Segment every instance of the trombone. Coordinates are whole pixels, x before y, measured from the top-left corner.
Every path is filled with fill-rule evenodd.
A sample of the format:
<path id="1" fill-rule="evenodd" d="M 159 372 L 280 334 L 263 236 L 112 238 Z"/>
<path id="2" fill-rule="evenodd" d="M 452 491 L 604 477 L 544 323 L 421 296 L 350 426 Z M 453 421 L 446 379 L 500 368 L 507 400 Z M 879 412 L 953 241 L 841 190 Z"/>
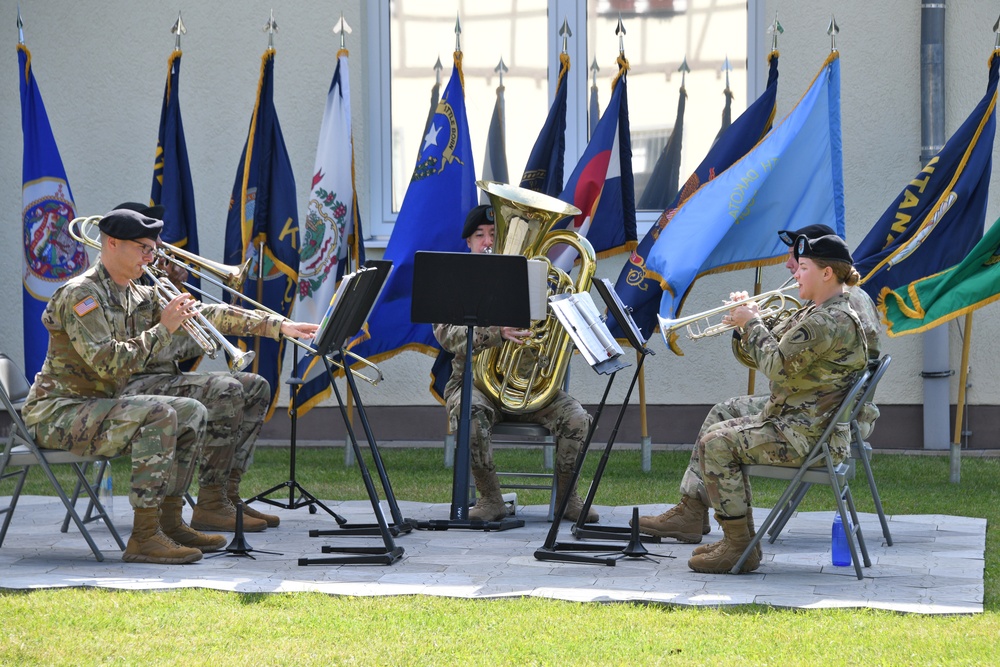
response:
<path id="1" fill-rule="evenodd" d="M 702 312 L 684 317 L 671 319 L 658 316 L 659 324 L 665 343 L 670 346 L 670 335 L 679 329 L 686 327 L 689 339 L 696 340 L 719 335 L 737 328 L 735 324 L 719 322 L 712 324 L 710 318 L 729 311 L 735 307 L 753 302 L 758 304 L 760 309 L 758 313 L 761 318 L 766 320 L 777 317 L 787 316 L 802 305 L 793 297 L 785 294 L 786 291 L 799 288 L 793 277 L 779 288 L 734 302 L 729 302 Z"/>
<path id="2" fill-rule="evenodd" d="M 244 352 L 230 342 L 200 311 L 195 316 L 184 321 L 181 326 L 195 342 L 209 357 L 214 359 L 221 348 L 230 358 L 229 366 L 232 373 L 240 372 L 250 364 L 256 355 L 252 350 Z M 165 308 L 170 301 L 182 293 L 165 277 L 156 275 L 147 264 L 142 271 L 151 280 L 161 308 Z M 101 246 L 99 241 L 87 235 L 84 230 L 86 225 L 94 225 L 102 216 L 91 216 L 84 218 L 75 218 L 69 223 L 68 232 L 74 240 L 90 247 L 100 250 Z"/>
<path id="3" fill-rule="evenodd" d="M 168 243 L 160 241 L 155 252 L 156 258 L 166 261 L 183 268 L 198 278 L 212 284 L 233 296 L 241 299 L 252 307 L 272 315 L 284 318 L 280 313 L 248 297 L 240 292 L 252 262 L 250 258 L 241 266 L 232 266 L 212 261 Z M 102 216 L 92 216 L 88 218 L 76 218 L 69 224 L 70 233 L 75 239 L 95 248 L 100 248 L 100 242 L 87 235 L 85 226 L 92 226 L 100 220 Z M 374 377 L 352 368 L 348 368 L 354 377 L 375 386 L 384 379 L 379 367 L 367 359 L 349 351 L 345 351 L 346 355 L 372 369 Z M 223 303 L 222 299 L 186 282 L 185 288 L 217 303 Z M 281 335 L 288 341 L 315 355 L 317 351 L 310 345 L 292 337 Z M 155 283 L 173 284 L 162 275 L 158 276 L 147 266 L 146 270 Z M 326 359 L 336 368 L 345 370 L 344 364 L 327 355 Z M 226 345 L 233 346 L 223 334 L 217 332 Z M 80 227 L 78 234 L 73 231 L 78 223 Z"/>

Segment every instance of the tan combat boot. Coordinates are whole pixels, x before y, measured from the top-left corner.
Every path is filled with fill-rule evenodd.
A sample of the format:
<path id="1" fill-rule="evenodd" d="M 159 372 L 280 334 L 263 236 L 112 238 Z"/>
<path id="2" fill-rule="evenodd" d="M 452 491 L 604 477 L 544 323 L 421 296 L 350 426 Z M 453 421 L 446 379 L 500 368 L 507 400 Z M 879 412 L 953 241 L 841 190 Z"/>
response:
<path id="1" fill-rule="evenodd" d="M 225 494 L 225 490 L 221 485 L 200 487 L 191 522 L 191 527 L 197 530 L 202 530 L 228 532 L 234 532 L 236 528 L 236 509 Z M 244 532 L 259 532 L 268 528 L 265 520 L 244 516 L 243 521 Z"/>
<path id="2" fill-rule="evenodd" d="M 716 512 L 716 519 L 722 527 L 724 535 L 723 540 L 711 551 L 694 556 L 689 560 L 688 564 L 691 569 L 702 573 L 725 574 L 730 572 L 749 545 L 751 538 L 747 524 L 746 517 L 724 518 Z M 753 571 L 759 567 L 760 559 L 752 552 L 741 568 L 739 573 L 745 573 Z"/>
<path id="3" fill-rule="evenodd" d="M 166 497 L 161 506 L 160 527 L 166 536 L 183 546 L 195 548 L 203 552 L 218 551 L 226 546 L 227 540 L 222 535 L 206 534 L 194 530 L 183 521 L 182 514 L 184 500 L 179 497 Z"/>
<path id="4" fill-rule="evenodd" d="M 584 503 L 577 493 L 575 486 L 571 491 L 564 515 L 565 519 L 575 522 L 579 519 Z M 572 472 L 559 472 L 557 480 L 557 491 L 556 508 L 561 503 L 567 489 L 571 483 Z M 599 515 L 592 507 L 588 509 L 585 523 L 595 523 L 599 521 Z"/>
<path id="5" fill-rule="evenodd" d="M 507 516 L 507 507 L 503 500 L 499 484 L 499 480 L 494 470 L 472 469 L 479 497 L 475 505 L 468 513 L 468 520 L 497 521 L 503 519 Z"/>
<path id="6" fill-rule="evenodd" d="M 747 510 L 746 519 L 750 537 L 752 538 L 756 535 L 754 523 L 752 515 L 752 508 L 748 506 Z M 721 541 L 710 544 L 697 547 L 692 551 L 692 555 L 698 555 L 703 553 L 707 553 L 712 550 L 721 543 Z M 759 563 L 762 557 L 762 552 L 760 542 L 755 545 L 754 553 L 752 557 L 756 558 Z"/>
<path id="7" fill-rule="evenodd" d="M 230 471 L 229 480 L 227 486 L 227 497 L 234 506 L 242 506 L 243 509 L 244 521 L 249 517 L 266 521 L 267 527 L 277 527 L 280 522 L 280 518 L 275 515 L 262 513 L 243 502 L 240 495 L 239 488 L 243 472 L 235 468 Z"/>
<path id="8" fill-rule="evenodd" d="M 179 545 L 161 531 L 159 522 L 160 508 L 135 508 L 133 529 L 128 541 L 126 549 L 121 558 L 126 562 L 164 564 L 182 564 L 196 562 L 202 558 L 202 552 L 197 549 Z"/>
<path id="9" fill-rule="evenodd" d="M 707 520 L 708 509 L 699 499 L 688 496 L 682 496 L 680 503 L 666 512 L 656 516 L 642 516 L 639 520 L 639 528 L 642 533 L 655 536 L 672 538 L 684 543 L 701 543 L 704 525 Z"/>

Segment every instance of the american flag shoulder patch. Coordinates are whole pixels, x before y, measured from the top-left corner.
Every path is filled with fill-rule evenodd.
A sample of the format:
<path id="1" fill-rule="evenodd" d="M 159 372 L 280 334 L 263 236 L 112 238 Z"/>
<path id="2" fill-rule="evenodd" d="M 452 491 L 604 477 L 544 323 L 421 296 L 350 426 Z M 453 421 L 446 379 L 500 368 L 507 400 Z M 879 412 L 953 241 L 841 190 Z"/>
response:
<path id="1" fill-rule="evenodd" d="M 76 304 L 73 309 L 76 314 L 81 317 L 92 311 L 98 307 L 98 304 L 96 300 L 93 296 L 89 296 Z"/>

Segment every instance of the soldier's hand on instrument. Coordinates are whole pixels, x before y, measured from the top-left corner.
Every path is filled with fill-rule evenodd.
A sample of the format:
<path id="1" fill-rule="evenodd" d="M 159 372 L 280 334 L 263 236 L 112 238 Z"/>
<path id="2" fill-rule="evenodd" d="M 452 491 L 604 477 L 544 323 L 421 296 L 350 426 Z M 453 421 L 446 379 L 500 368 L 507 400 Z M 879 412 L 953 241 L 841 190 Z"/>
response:
<path id="1" fill-rule="evenodd" d="M 197 314 L 197 303 L 189 293 L 181 293 L 171 299 L 163 309 L 161 315 L 160 322 L 173 334 L 184 322 Z"/>
<path id="2" fill-rule="evenodd" d="M 726 303 L 733 303 L 746 300 L 750 297 L 747 291 L 740 291 L 738 292 L 731 292 L 729 296 L 729 301 Z"/>
<path id="3" fill-rule="evenodd" d="M 725 324 L 734 324 L 738 327 L 742 328 L 752 319 L 758 315 L 759 309 L 757 302 L 750 302 L 744 305 L 739 305 L 732 309 L 724 319 Z"/>
<path id="4" fill-rule="evenodd" d="M 189 277 L 189 273 L 187 269 L 173 262 L 161 258 L 157 260 L 157 267 L 163 271 L 168 279 L 177 287 L 181 288 L 183 283 L 187 281 Z"/>
<path id="5" fill-rule="evenodd" d="M 294 322 L 286 319 L 281 326 L 280 333 L 286 337 L 297 338 L 309 338 L 314 337 L 316 332 L 319 328 L 319 324 Z"/>
<path id="6" fill-rule="evenodd" d="M 505 339 L 518 344 L 524 344 L 528 338 L 532 335 L 530 329 L 525 329 L 513 327 L 501 327 L 501 336 Z"/>

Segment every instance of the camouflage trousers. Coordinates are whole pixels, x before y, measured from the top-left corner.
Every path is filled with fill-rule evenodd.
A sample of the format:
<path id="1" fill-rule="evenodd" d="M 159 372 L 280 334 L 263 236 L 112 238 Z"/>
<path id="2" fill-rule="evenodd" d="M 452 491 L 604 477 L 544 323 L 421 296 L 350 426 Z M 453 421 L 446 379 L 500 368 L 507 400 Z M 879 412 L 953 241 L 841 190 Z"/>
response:
<path id="1" fill-rule="evenodd" d="M 261 376 L 250 373 L 219 373 L 151 374 L 134 376 L 124 390 L 123 395 L 150 394 L 191 398 L 202 404 L 207 412 L 207 425 L 204 442 L 200 454 L 199 485 L 204 486 L 225 485 L 233 467 L 245 473 L 252 462 L 253 450 L 264 419 L 270 398 L 269 384 Z"/>
<path id="2" fill-rule="evenodd" d="M 702 426 L 680 486 L 682 495 L 699 498 L 702 502 L 713 507 L 724 517 L 743 517 L 752 503 L 752 494 L 749 481 L 741 470 L 741 464 L 797 465 L 802 463 L 807 453 L 796 451 L 773 423 L 761 421 L 760 414 L 767 400 L 765 396 L 742 396 L 717 404 L 711 409 Z"/>
<path id="3" fill-rule="evenodd" d="M 80 455 L 116 456 L 130 453 L 132 460 L 130 503 L 135 508 L 158 508 L 165 496 L 182 496 L 191 482 L 195 461 L 206 430 L 207 410 L 199 401 L 183 397 L 136 395 L 112 399 L 94 399 L 71 403 L 59 410 L 53 419 L 37 424 L 33 428 L 35 438 L 47 448 L 67 450 Z"/>
<path id="4" fill-rule="evenodd" d="M 495 471 L 491 445 L 492 426 L 501 421 L 538 424 L 548 428 L 556 439 L 556 467 L 558 472 L 566 473 L 572 471 L 581 448 L 587 436 L 592 420 L 591 416 L 578 401 L 560 389 L 553 401 L 541 409 L 530 413 L 514 414 L 505 412 L 487 396 L 473 387 L 472 396 L 470 431 L 470 449 L 471 465 L 474 470 Z M 461 392 L 457 391 L 447 397 L 447 405 L 452 431 L 457 433 L 461 396 Z"/>

